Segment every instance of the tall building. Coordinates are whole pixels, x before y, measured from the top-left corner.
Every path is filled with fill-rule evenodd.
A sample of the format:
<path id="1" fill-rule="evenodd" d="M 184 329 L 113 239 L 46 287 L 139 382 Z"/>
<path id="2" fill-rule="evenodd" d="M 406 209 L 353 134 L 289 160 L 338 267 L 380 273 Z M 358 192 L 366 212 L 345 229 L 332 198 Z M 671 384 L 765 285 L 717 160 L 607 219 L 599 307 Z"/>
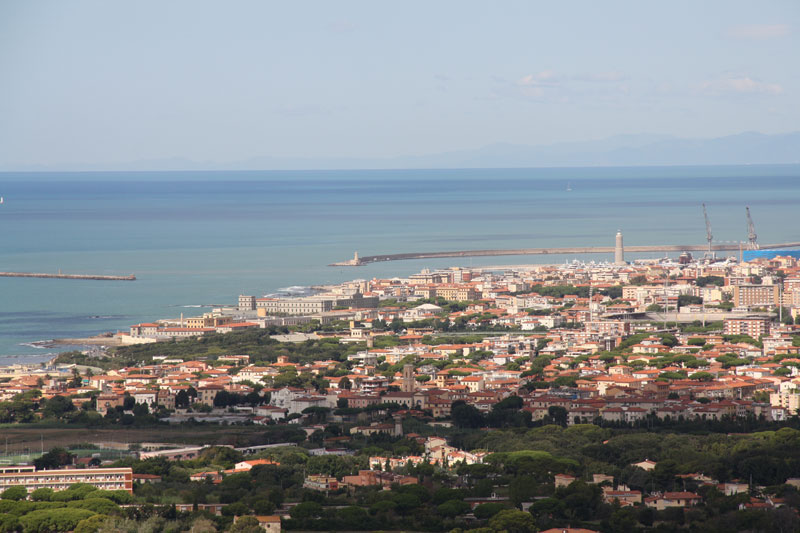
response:
<path id="1" fill-rule="evenodd" d="M 736 307 L 748 307 L 752 306 L 765 307 L 774 307 L 780 305 L 780 289 L 779 285 L 735 285 L 733 288 L 733 302 Z"/>
<path id="2" fill-rule="evenodd" d="M 403 365 L 402 377 L 401 392 L 414 392 L 415 388 L 414 366 L 410 364 Z"/>
<path id="3" fill-rule="evenodd" d="M 615 264 L 620 265 L 625 264 L 624 256 L 623 237 L 621 231 L 616 234 L 615 245 Z"/>

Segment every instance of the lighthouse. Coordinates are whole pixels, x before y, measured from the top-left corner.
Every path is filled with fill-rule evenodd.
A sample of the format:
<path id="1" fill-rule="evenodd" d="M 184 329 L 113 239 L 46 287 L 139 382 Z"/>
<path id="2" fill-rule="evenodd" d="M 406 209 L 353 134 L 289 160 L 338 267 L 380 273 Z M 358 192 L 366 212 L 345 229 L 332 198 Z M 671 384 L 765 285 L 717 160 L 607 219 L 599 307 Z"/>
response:
<path id="1" fill-rule="evenodd" d="M 620 265 L 625 265 L 624 255 L 623 238 L 621 231 L 618 231 L 616 235 L 615 244 L 615 249 L 614 260 L 615 264 Z"/>

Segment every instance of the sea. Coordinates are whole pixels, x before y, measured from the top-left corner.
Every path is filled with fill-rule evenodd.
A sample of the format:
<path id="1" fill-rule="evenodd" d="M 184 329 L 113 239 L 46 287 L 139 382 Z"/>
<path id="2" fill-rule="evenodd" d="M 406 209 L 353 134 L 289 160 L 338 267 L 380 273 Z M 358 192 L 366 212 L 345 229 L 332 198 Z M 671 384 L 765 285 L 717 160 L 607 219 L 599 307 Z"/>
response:
<path id="1" fill-rule="evenodd" d="M 356 250 L 361 256 L 388 253 L 536 247 L 613 246 L 616 231 L 622 231 L 626 245 L 704 244 L 707 239 L 701 204 L 707 205 L 715 242 L 737 242 L 747 240 L 745 207 L 749 205 L 761 243 L 799 241 L 800 165 L 745 166 L 411 170 L 251 171 L 223 172 L 0 172 L 0 270 L 55 273 L 136 275 L 136 281 L 91 281 L 58 279 L 0 278 L 0 364 L 42 362 L 61 349 L 33 344 L 48 339 L 85 336 L 128 329 L 131 324 L 158 319 L 195 316 L 221 305 L 235 305 L 238 294 L 304 294 L 314 285 L 377 277 L 405 276 L 427 268 L 611 260 L 611 256 L 517 256 L 432 259 L 385 262 L 358 267 L 329 267 L 330 263 L 350 259 Z"/>

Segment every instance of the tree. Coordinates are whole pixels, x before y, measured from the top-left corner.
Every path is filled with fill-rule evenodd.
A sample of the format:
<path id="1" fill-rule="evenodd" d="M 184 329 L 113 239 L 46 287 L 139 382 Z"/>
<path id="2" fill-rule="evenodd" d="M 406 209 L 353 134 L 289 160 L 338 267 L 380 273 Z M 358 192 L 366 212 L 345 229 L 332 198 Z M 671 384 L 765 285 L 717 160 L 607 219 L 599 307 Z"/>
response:
<path id="1" fill-rule="evenodd" d="M 19 521 L 26 533 L 46 533 L 68 531 L 73 531 L 81 521 L 97 514 L 86 509 L 68 508 L 59 508 L 57 509 L 42 509 L 33 511 L 20 517 Z"/>
<path id="2" fill-rule="evenodd" d="M 81 520 L 77 525 L 73 533 L 96 533 L 104 524 L 109 518 L 104 515 L 95 515 L 88 518 Z"/>
<path id="3" fill-rule="evenodd" d="M 4 490 L 0 495 L 0 499 L 7 500 L 12 500 L 17 501 L 21 500 L 26 499 L 28 494 L 26 488 L 21 486 L 13 486 Z"/>
<path id="4" fill-rule="evenodd" d="M 419 497 L 416 495 L 408 493 L 399 493 L 394 496 L 393 500 L 396 506 L 396 509 L 400 514 L 405 515 L 409 512 L 420 507 L 422 503 Z"/>
<path id="5" fill-rule="evenodd" d="M 449 500 L 437 506 L 437 514 L 444 517 L 452 518 L 470 511 L 470 505 L 466 502 L 462 500 Z"/>
<path id="6" fill-rule="evenodd" d="M 72 378 L 69 383 L 69 387 L 76 388 L 80 387 L 82 384 L 82 379 L 79 370 L 76 368 L 72 368 Z"/>
<path id="7" fill-rule="evenodd" d="M 366 510 L 358 506 L 350 506 L 337 510 L 336 515 L 344 529 L 353 530 L 363 529 L 369 518 Z"/>
<path id="8" fill-rule="evenodd" d="M 180 390 L 176 395 L 175 400 L 175 404 L 176 408 L 188 408 L 190 404 L 190 399 L 188 393 L 184 390 Z"/>
<path id="9" fill-rule="evenodd" d="M 509 496 L 511 501 L 515 506 L 519 506 L 524 502 L 533 500 L 539 492 L 539 485 L 535 477 L 528 475 L 521 476 L 516 474 L 509 484 Z"/>
<path id="10" fill-rule="evenodd" d="M 33 491 L 30 495 L 30 499 L 33 501 L 50 501 L 54 492 L 52 488 L 40 488 Z"/>
<path id="11" fill-rule="evenodd" d="M 531 533 L 536 531 L 535 523 L 531 514 L 515 509 L 510 509 L 498 512 L 489 522 L 490 527 L 496 531 L 505 531 L 509 533 Z"/>
<path id="12" fill-rule="evenodd" d="M 350 380 L 347 376 L 344 376 L 339 382 L 339 388 L 345 390 L 351 390 L 352 386 L 352 384 Z"/>
<path id="13" fill-rule="evenodd" d="M 568 413 L 567 409 L 561 406 L 550 406 L 548 409 L 548 414 L 556 424 L 566 427 L 568 420 Z"/>
<path id="14" fill-rule="evenodd" d="M 214 522 L 206 518 L 202 517 L 198 518 L 192 523 L 191 530 L 192 533 L 215 533 L 217 529 Z"/>
<path id="15" fill-rule="evenodd" d="M 68 412 L 75 410 L 73 403 L 64 396 L 55 396 L 50 399 L 43 401 L 40 405 L 40 410 L 44 418 L 51 418 L 60 419 Z"/>
<path id="16" fill-rule="evenodd" d="M 241 502 L 235 502 L 222 508 L 222 514 L 225 516 L 243 516 L 249 512 L 248 506 Z"/>
<path id="17" fill-rule="evenodd" d="M 126 392 L 124 395 L 123 403 L 122 407 L 124 411 L 128 411 L 133 409 L 136 403 L 135 398 L 128 393 Z"/>
<path id="18" fill-rule="evenodd" d="M 513 395 L 502 400 L 494 405 L 493 408 L 494 410 L 507 409 L 521 409 L 523 406 L 523 400 L 519 396 Z"/>
<path id="19" fill-rule="evenodd" d="M 119 506 L 107 498 L 93 497 L 83 499 L 74 501 L 67 503 L 68 507 L 75 508 L 86 509 L 98 514 L 111 514 L 119 511 Z"/>
<path id="20" fill-rule="evenodd" d="M 484 421 L 482 413 L 476 408 L 473 406 L 468 404 L 462 400 L 453 401 L 451 408 L 451 417 L 454 424 L 459 427 L 464 428 L 478 428 L 484 426 Z"/>
<path id="21" fill-rule="evenodd" d="M 316 517 L 322 513 L 322 507 L 318 502 L 306 501 L 294 506 L 290 511 L 291 518 L 297 520 L 302 520 Z"/>
<path id="22" fill-rule="evenodd" d="M 72 464 L 75 455 L 73 455 L 63 448 L 56 447 L 33 461 L 37 470 L 54 469 L 67 465 Z"/>
<path id="23" fill-rule="evenodd" d="M 260 525 L 258 519 L 252 516 L 243 516 L 238 518 L 228 531 L 232 533 L 263 533 L 263 529 Z"/>
<path id="24" fill-rule="evenodd" d="M 506 509 L 506 507 L 504 504 L 497 502 L 490 502 L 475 506 L 474 513 L 475 517 L 482 520 L 491 518 L 498 513 Z"/>

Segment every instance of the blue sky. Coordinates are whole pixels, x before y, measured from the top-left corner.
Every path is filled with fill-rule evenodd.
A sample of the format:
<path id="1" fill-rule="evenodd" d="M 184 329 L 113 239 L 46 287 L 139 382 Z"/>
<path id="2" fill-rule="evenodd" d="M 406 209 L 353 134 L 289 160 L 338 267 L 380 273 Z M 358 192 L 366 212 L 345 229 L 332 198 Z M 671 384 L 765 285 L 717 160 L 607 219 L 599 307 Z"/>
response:
<path id="1" fill-rule="evenodd" d="M 62 1 L 3 0 L 0 4 L 0 167 L 119 162 L 174 157 L 205 161 L 230 161 L 259 156 L 304 157 L 387 157 L 473 148 L 498 142 L 536 145 L 603 138 L 621 134 L 657 133 L 684 137 L 713 137 L 748 131 L 779 133 L 800 130 L 800 1 L 684 1 L 654 2 L 622 1 L 496 2 L 474 1 L 291 1 Z"/>

